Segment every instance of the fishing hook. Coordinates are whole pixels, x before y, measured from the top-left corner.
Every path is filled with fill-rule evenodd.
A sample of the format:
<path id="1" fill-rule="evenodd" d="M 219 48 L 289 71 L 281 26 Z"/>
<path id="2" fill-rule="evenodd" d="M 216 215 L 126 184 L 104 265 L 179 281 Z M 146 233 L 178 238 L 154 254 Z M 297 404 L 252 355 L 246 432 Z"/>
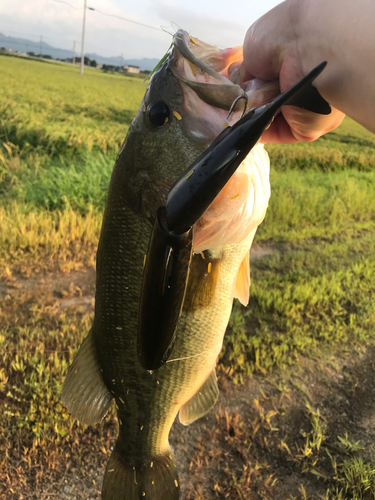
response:
<path id="1" fill-rule="evenodd" d="M 242 99 L 244 99 L 245 103 L 244 104 L 244 108 L 241 115 L 239 119 L 243 118 L 246 112 L 248 101 L 248 97 L 246 93 L 245 93 L 241 95 L 237 97 L 236 97 L 231 106 L 226 119 L 228 120 L 234 109 L 237 103 Z"/>

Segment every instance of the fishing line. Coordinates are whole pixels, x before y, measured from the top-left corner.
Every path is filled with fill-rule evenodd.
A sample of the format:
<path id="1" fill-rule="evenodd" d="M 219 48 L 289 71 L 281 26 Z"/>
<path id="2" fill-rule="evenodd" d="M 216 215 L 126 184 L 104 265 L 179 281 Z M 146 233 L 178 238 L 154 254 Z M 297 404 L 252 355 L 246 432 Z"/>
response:
<path id="1" fill-rule="evenodd" d="M 185 360 L 197 357 L 213 351 L 216 348 L 212 348 L 210 349 L 197 354 L 190 356 L 178 358 L 172 359 L 167 360 L 166 363 L 168 363 L 176 361 Z"/>
<path id="2" fill-rule="evenodd" d="M 161 26 L 162 31 L 168 34 L 173 37 L 175 35 L 171 33 L 165 29 L 168 27 Z"/>
<path id="3" fill-rule="evenodd" d="M 171 27 L 173 30 L 175 25 L 178 29 L 182 29 L 178 24 L 173 21 L 171 21 Z"/>

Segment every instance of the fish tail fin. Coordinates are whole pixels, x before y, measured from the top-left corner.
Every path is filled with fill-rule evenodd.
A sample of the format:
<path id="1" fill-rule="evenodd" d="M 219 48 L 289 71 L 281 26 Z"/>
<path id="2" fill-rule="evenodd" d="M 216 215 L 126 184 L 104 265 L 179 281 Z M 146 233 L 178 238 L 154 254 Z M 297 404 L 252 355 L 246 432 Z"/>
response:
<path id="1" fill-rule="evenodd" d="M 134 466 L 124 457 L 118 445 L 116 445 L 107 466 L 104 477 L 102 492 L 102 500 L 147 500 L 147 498 L 153 500 L 179 500 L 179 485 L 177 469 L 174 463 L 172 455 L 161 455 L 154 458 L 145 463 Z"/>

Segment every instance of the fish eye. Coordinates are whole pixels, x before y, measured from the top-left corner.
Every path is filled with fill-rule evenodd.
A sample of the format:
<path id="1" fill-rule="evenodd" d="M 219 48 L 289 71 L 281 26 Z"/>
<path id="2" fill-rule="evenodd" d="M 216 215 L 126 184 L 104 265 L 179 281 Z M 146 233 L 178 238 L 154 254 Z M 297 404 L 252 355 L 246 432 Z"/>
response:
<path id="1" fill-rule="evenodd" d="M 148 117 L 151 124 L 156 127 L 160 127 L 164 125 L 168 119 L 170 115 L 170 111 L 167 105 L 162 101 L 157 101 L 149 105 L 147 109 L 148 113 Z"/>

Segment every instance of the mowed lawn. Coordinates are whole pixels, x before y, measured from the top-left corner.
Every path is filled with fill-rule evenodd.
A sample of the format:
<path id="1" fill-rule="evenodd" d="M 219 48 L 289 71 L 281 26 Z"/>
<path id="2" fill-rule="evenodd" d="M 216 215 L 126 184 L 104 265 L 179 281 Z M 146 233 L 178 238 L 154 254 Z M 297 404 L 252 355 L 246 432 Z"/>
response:
<path id="1" fill-rule="evenodd" d="M 34 295 L 31 287 L 16 295 L 7 292 L 7 285 L 47 276 L 57 276 L 95 268 L 95 254 L 110 176 L 118 150 L 137 111 L 146 87 L 141 79 L 107 74 L 89 68 L 82 77 L 78 69 L 64 64 L 44 63 L 0 56 L 0 264 L 0 357 L 0 483 L 17 498 L 29 488 L 41 488 L 44 478 L 87 462 L 86 457 L 101 451 L 100 463 L 104 463 L 115 428 L 114 418 L 107 419 L 96 431 L 79 424 L 69 417 L 60 400 L 61 387 L 68 367 L 80 343 L 90 328 L 93 312 L 54 308 L 52 297 Z M 313 143 L 289 146 L 270 145 L 272 194 L 266 218 L 257 233 L 255 244 L 267 250 L 268 256 L 253 261 L 251 271 L 252 281 L 249 306 L 245 309 L 236 302 L 219 363 L 219 375 L 240 384 L 254 373 L 271 374 L 274 370 L 297 362 L 302 357 L 319 358 L 326 352 L 359 352 L 375 341 L 375 136 L 347 118 L 341 128 Z M 66 290 L 67 297 L 79 294 L 76 290 Z"/>

